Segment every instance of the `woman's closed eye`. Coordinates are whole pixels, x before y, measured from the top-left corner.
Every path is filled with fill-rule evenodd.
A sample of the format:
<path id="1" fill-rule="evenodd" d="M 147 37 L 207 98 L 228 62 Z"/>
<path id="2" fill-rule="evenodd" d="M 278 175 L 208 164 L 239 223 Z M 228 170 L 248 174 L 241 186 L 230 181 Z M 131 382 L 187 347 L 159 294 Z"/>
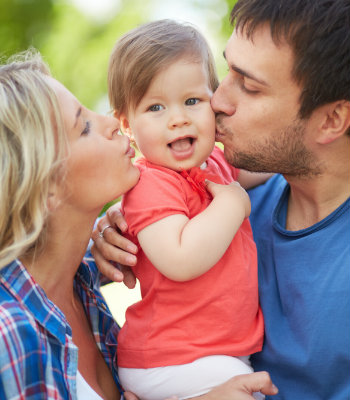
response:
<path id="1" fill-rule="evenodd" d="M 90 121 L 86 121 L 85 124 L 85 126 L 82 132 L 81 131 L 81 135 L 86 135 L 90 133 L 91 123 Z"/>

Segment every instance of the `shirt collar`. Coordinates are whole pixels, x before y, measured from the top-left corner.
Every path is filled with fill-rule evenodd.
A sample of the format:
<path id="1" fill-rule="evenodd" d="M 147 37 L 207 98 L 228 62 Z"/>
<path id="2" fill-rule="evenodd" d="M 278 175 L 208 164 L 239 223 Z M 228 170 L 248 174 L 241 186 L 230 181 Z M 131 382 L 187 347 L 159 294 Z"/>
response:
<path id="1" fill-rule="evenodd" d="M 38 285 L 23 265 L 19 260 L 15 260 L 0 270 L 0 280 L 6 288 L 9 293 L 23 306 L 28 310 L 35 320 L 53 335 L 56 336 L 61 343 L 65 343 L 65 334 L 72 335 L 71 329 L 64 315 L 61 311 L 47 296 L 42 287 Z M 81 280 L 89 290 L 92 290 L 93 282 L 91 273 L 87 264 L 81 263 L 77 276 L 76 282 L 79 286 L 79 280 Z"/>

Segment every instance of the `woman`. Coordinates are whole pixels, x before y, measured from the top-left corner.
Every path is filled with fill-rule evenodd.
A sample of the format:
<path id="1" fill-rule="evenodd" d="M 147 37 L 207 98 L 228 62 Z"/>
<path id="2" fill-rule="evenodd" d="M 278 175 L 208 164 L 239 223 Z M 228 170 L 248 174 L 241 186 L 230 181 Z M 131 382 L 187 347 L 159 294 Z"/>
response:
<path id="1" fill-rule="evenodd" d="M 139 171 L 130 163 L 135 151 L 130 148 L 128 137 L 118 135 L 119 125 L 117 119 L 98 115 L 82 106 L 64 86 L 51 77 L 39 54 L 32 50 L 0 67 L 0 171 L 2 187 L 0 194 L 0 399 L 39 399 L 121 399 L 120 389 L 113 361 L 116 350 L 116 333 L 118 329 L 99 290 L 99 276 L 95 264 L 90 261 L 82 262 L 94 222 L 102 206 L 131 188 L 138 181 Z"/>

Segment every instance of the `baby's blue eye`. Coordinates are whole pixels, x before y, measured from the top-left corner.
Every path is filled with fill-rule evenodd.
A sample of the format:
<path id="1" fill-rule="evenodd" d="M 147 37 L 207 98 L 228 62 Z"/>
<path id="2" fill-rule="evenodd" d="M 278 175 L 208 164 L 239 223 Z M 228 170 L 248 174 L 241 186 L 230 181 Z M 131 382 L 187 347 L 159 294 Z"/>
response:
<path id="1" fill-rule="evenodd" d="M 163 108 L 164 107 L 159 104 L 155 104 L 151 106 L 147 109 L 150 111 L 154 112 L 159 111 L 163 109 Z"/>
<path id="2" fill-rule="evenodd" d="M 188 105 L 193 105 L 197 104 L 200 100 L 197 98 L 190 98 L 186 100 L 185 104 Z"/>

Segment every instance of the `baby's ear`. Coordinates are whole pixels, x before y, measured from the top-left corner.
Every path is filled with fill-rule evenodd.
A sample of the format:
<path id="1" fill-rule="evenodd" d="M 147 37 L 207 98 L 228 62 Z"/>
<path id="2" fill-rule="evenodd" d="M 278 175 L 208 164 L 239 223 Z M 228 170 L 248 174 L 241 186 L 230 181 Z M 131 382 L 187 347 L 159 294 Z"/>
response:
<path id="1" fill-rule="evenodd" d="M 120 129 L 124 135 L 125 133 L 133 142 L 134 138 L 133 135 L 128 119 L 126 115 L 122 113 L 122 114 L 119 115 L 118 118 L 120 122 Z"/>

